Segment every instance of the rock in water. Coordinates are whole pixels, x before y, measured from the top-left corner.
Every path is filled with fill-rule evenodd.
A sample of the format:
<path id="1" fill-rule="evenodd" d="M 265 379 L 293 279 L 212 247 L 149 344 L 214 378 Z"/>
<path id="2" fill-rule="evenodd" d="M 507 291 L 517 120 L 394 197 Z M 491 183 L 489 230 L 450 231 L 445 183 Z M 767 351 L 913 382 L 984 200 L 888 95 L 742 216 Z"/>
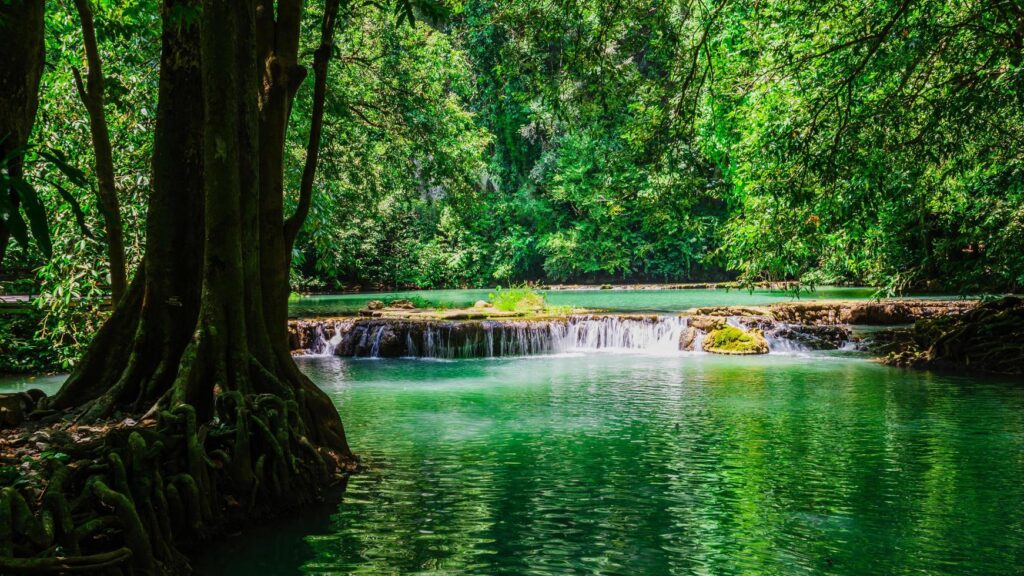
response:
<path id="1" fill-rule="evenodd" d="M 689 326 L 705 332 L 709 332 L 723 328 L 727 325 L 726 318 L 706 315 L 696 315 L 689 318 Z"/>
<path id="2" fill-rule="evenodd" d="M 768 354 L 768 344 L 760 330 L 755 329 L 747 331 L 731 326 L 725 327 L 711 331 L 704 340 L 703 347 L 704 351 L 711 353 L 736 355 Z"/>
<path id="3" fill-rule="evenodd" d="M 367 303 L 367 310 L 382 310 L 385 306 L 384 302 L 380 300 L 372 300 Z"/>
<path id="4" fill-rule="evenodd" d="M 682 351 L 693 351 L 697 336 L 699 331 L 695 328 L 690 326 L 680 331 L 679 342 L 679 349 Z"/>
<path id="5" fill-rule="evenodd" d="M 415 309 L 416 307 L 414 303 L 409 300 L 402 299 L 400 300 L 395 300 L 390 303 L 390 308 L 399 309 Z"/>

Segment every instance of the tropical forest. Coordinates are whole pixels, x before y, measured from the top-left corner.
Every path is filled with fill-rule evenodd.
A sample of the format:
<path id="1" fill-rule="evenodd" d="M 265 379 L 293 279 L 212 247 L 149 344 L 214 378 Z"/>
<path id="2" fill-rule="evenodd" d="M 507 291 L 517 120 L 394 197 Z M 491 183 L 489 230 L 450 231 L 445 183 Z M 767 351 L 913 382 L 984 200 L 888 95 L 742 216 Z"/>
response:
<path id="1" fill-rule="evenodd" d="M 1002 0 L 0 0 L 0 574 L 197 575 L 1020 575 L 1024 560 L 1024 1 Z"/>

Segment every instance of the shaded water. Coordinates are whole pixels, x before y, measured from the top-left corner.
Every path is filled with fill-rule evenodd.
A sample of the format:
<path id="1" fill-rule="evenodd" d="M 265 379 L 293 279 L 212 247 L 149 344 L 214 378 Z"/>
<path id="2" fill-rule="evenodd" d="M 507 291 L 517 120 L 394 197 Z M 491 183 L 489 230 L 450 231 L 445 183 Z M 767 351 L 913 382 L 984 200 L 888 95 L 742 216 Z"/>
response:
<path id="1" fill-rule="evenodd" d="M 337 401 L 352 444 L 371 469 L 352 479 L 341 503 L 308 510 L 300 517 L 212 545 L 215 554 L 200 566 L 204 574 L 959 574 L 1021 574 L 1024 557 L 1024 387 L 1011 382 L 908 372 L 882 367 L 849 353 L 732 358 L 698 354 L 650 355 L 597 352 L 587 354 L 459 361 L 302 359 L 301 366 Z"/>
<path id="2" fill-rule="evenodd" d="M 694 307 L 744 305 L 760 305 L 793 299 L 790 294 L 782 291 L 760 290 L 756 291 L 715 289 L 688 290 L 555 290 L 543 292 L 548 304 L 620 311 L 672 312 L 685 310 Z M 487 300 L 491 290 L 439 290 L 306 296 L 292 300 L 288 306 L 292 316 L 328 315 L 356 311 L 371 300 L 405 298 L 436 306 L 453 307 L 472 306 L 477 300 Z M 844 288 L 822 287 L 804 297 L 818 299 L 870 299 L 875 290 L 870 288 Z"/>

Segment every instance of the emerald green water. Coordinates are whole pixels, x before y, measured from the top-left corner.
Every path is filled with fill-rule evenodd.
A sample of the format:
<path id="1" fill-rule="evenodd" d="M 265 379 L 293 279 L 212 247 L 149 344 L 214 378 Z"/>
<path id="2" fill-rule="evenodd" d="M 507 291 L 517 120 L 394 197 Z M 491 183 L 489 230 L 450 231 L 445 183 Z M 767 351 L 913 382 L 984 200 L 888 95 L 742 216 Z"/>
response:
<path id="1" fill-rule="evenodd" d="M 352 478 L 341 502 L 309 509 L 297 518 L 211 545 L 212 554 L 199 565 L 202 574 L 653 574 L 880 574 L 1000 575 L 1024 572 L 1024 387 L 1014 382 L 901 371 L 871 363 L 855 354 L 734 358 L 692 354 L 665 355 L 609 354 L 456 361 L 301 359 L 301 365 L 337 402 L 353 446 L 370 470 Z"/>
<path id="2" fill-rule="evenodd" d="M 549 304 L 624 311 L 670 312 L 685 310 L 692 307 L 743 305 L 758 305 L 793 299 L 790 294 L 782 291 L 760 290 L 751 291 L 743 290 L 619 290 L 555 290 L 542 292 Z M 337 314 L 354 311 L 365 306 L 370 300 L 412 298 L 434 306 L 459 307 L 472 306 L 477 300 L 486 300 L 493 290 L 479 289 L 475 290 L 442 290 L 326 295 L 300 297 L 290 302 L 290 313 L 294 316 L 309 316 Z M 825 299 L 869 299 L 875 291 L 870 288 L 843 288 L 823 287 L 805 295 L 806 298 Z"/>

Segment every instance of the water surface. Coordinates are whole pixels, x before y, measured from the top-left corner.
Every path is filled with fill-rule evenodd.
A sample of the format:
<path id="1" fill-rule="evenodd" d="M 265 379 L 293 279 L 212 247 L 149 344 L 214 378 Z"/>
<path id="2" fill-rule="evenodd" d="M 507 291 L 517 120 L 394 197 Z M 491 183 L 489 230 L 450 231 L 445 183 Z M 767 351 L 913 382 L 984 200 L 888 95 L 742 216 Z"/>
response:
<path id="1" fill-rule="evenodd" d="M 694 307 L 719 306 L 761 305 L 794 299 L 791 293 L 776 290 L 696 289 L 674 290 L 552 290 L 542 292 L 550 305 L 603 309 L 615 311 L 676 312 Z M 435 306 L 452 307 L 472 306 L 477 300 L 486 300 L 493 290 L 473 289 L 469 290 L 439 290 L 306 296 L 291 300 L 289 307 L 292 316 L 309 316 L 339 314 L 358 310 L 371 300 L 387 300 L 403 298 Z M 850 288 L 820 287 L 816 291 L 804 294 L 803 298 L 826 299 L 870 299 L 875 292 L 873 288 Z"/>
<path id="2" fill-rule="evenodd" d="M 1024 559 L 1024 388 L 1013 382 L 902 371 L 874 364 L 854 354 L 827 353 L 739 358 L 680 353 L 664 355 L 595 353 L 523 358 L 445 361 L 314 358 L 301 360 L 301 366 L 337 401 L 352 445 L 363 457 L 370 471 L 351 480 L 341 503 L 307 510 L 302 516 L 231 539 L 200 567 L 205 574 L 841 574 L 935 574 L 978 575 L 1021 574 Z"/>

